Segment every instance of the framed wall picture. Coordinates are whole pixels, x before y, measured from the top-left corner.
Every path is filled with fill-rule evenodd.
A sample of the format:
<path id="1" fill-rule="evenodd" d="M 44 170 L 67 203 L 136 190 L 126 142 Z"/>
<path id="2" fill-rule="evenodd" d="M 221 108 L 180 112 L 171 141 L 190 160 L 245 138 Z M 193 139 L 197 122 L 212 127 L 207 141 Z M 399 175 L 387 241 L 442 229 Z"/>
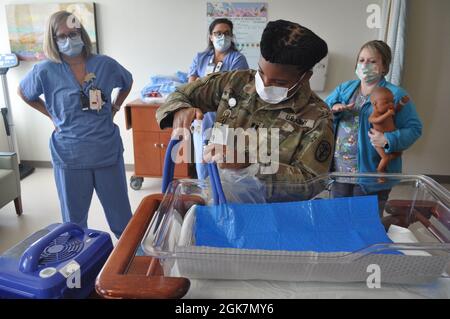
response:
<path id="1" fill-rule="evenodd" d="M 94 53 L 98 53 L 98 46 L 96 26 L 95 3 L 71 3 L 37 4 L 12 4 L 6 5 L 6 13 L 11 52 L 16 53 L 20 60 L 33 61 L 42 60 L 46 58 L 43 52 L 43 41 L 44 33 L 47 21 L 51 14 L 58 11 L 65 10 L 75 15 L 80 21 L 86 30 L 92 42 Z"/>

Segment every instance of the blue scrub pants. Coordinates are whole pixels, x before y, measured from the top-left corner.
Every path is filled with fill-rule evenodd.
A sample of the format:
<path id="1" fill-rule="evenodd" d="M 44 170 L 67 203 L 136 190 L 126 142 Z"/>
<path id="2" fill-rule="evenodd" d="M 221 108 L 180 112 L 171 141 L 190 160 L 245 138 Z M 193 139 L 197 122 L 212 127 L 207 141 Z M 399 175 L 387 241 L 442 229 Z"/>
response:
<path id="1" fill-rule="evenodd" d="M 54 168 L 55 178 L 64 223 L 65 222 L 72 222 L 78 224 L 80 227 L 87 228 L 88 213 L 94 188 L 103 207 L 110 228 L 117 238 L 119 238 L 132 216 L 128 195 L 126 177 L 123 157 L 121 155 L 118 162 L 111 166 L 92 169 L 70 169 Z"/>

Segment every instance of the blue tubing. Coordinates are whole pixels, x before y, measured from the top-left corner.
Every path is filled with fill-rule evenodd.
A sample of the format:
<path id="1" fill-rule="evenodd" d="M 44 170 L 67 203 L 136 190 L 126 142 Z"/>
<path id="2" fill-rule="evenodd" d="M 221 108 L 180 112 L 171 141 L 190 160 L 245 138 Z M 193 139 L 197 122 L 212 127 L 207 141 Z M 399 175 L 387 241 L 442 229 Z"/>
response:
<path id="1" fill-rule="evenodd" d="M 181 141 L 179 140 L 171 139 L 168 145 L 164 160 L 163 172 L 162 181 L 162 193 L 166 193 L 166 191 L 169 185 L 172 181 L 174 176 L 175 163 L 173 162 L 171 157 L 172 151 L 172 149 Z"/>
<path id="2" fill-rule="evenodd" d="M 213 173 L 212 166 L 214 166 L 210 163 L 206 164 L 208 172 L 210 181 L 211 190 L 214 204 L 218 205 L 220 204 L 219 200 L 219 196 L 217 191 L 216 184 Z"/>
<path id="3" fill-rule="evenodd" d="M 168 145 L 164 160 L 163 174 L 162 179 L 162 192 L 165 194 L 169 185 L 172 181 L 174 176 L 175 163 L 173 162 L 171 157 L 172 151 L 180 141 L 180 140 L 171 139 Z M 213 200 L 216 205 L 222 204 L 226 204 L 226 198 L 224 194 L 221 182 L 220 177 L 216 163 L 208 163 L 207 167 L 210 178 L 211 188 Z"/>
<path id="4" fill-rule="evenodd" d="M 216 196 L 218 197 L 218 201 L 214 200 L 216 204 L 226 204 L 226 198 L 224 194 L 223 189 L 221 182 L 220 177 L 216 163 L 210 163 L 208 164 L 209 168 L 210 178 L 212 186 L 213 191 L 213 193 L 215 188 Z"/>

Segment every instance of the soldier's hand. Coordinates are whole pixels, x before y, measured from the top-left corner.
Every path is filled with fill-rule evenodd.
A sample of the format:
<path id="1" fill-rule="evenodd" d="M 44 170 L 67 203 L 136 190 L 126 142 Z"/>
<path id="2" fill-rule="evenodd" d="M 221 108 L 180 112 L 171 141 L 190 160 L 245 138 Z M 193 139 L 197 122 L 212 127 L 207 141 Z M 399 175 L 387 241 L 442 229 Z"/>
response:
<path id="1" fill-rule="evenodd" d="M 189 108 L 185 108 L 178 111 L 174 114 L 173 125 L 173 136 L 181 136 L 186 137 L 186 135 L 190 134 L 190 130 L 191 124 L 195 119 L 202 120 L 203 118 L 203 112 L 198 108 L 191 107 Z"/>
<path id="2" fill-rule="evenodd" d="M 341 103 L 333 105 L 332 110 L 331 108 L 332 113 L 338 113 L 347 110 L 352 109 L 355 105 L 355 103 L 351 103 L 347 105 L 348 104 L 339 104 Z"/>
<path id="3" fill-rule="evenodd" d="M 247 167 L 251 164 L 247 163 L 237 163 L 237 153 L 235 149 L 231 154 L 227 154 L 227 148 L 225 145 L 215 144 L 210 144 L 204 147 L 203 159 L 207 163 L 216 162 L 221 169 L 242 169 Z"/>

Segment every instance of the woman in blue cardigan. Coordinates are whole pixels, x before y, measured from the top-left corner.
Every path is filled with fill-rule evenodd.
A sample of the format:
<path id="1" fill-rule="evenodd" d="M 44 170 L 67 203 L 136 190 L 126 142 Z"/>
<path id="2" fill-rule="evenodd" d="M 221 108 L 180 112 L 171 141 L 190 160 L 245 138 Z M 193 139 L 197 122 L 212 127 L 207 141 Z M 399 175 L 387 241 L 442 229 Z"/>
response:
<path id="1" fill-rule="evenodd" d="M 422 135 L 422 125 L 412 99 L 396 113 L 395 118 L 396 131 L 381 133 L 371 128 L 368 119 L 374 109 L 369 99 L 372 92 L 376 87 L 385 87 L 393 93 L 396 106 L 403 96 L 409 96 L 404 89 L 386 81 L 384 76 L 388 73 L 392 55 L 389 47 L 384 41 L 370 41 L 362 46 L 358 55 L 355 72 L 359 79 L 342 83 L 325 100 L 332 111 L 334 119 L 336 142 L 332 172 L 355 173 L 377 172 L 377 168 L 380 158 L 375 148 L 376 146 L 384 148 L 386 153 L 401 152 L 407 149 Z M 337 183 L 332 190 L 334 197 L 357 196 L 373 194 L 377 195 L 379 199 L 380 216 L 381 216 L 390 191 L 390 184 L 382 185 L 371 189 L 363 183 L 357 184 Z M 402 158 L 398 157 L 390 162 L 387 168 L 386 173 L 402 173 Z"/>

